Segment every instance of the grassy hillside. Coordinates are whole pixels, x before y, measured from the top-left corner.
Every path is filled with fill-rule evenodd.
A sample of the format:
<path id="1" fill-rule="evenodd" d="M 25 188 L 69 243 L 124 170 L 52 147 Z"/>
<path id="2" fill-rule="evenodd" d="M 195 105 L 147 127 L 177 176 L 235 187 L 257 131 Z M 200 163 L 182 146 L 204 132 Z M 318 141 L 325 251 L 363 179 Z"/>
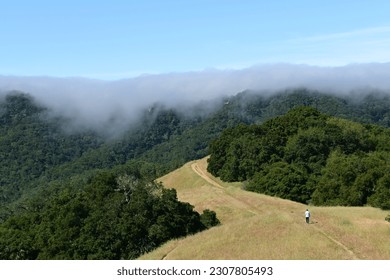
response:
<path id="1" fill-rule="evenodd" d="M 241 189 L 241 183 L 224 183 L 207 172 L 207 158 L 191 162 L 159 179 L 165 186 L 176 189 L 180 200 L 188 202 L 195 206 L 195 210 L 200 211 L 207 208 L 215 210 L 222 225 L 186 238 L 171 241 L 154 251 L 141 257 L 141 259 L 390 259 L 390 224 L 384 220 L 390 212 L 370 207 L 309 207 L 312 214 L 312 219 L 309 225 L 305 223 L 304 216 L 306 205 L 282 199 L 245 191 Z"/>

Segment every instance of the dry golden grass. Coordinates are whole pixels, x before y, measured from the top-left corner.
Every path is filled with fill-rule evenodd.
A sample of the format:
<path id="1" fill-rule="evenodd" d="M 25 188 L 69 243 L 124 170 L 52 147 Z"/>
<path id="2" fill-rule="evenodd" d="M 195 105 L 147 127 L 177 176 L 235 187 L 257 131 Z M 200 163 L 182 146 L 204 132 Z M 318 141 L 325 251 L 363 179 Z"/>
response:
<path id="1" fill-rule="evenodd" d="M 159 179 L 167 187 L 176 189 L 180 200 L 189 202 L 200 212 L 207 208 L 215 211 L 222 224 L 209 230 L 182 239 L 170 241 L 154 251 L 141 257 L 140 259 L 216 259 L 222 260 L 235 259 L 337 259 L 390 259 L 390 224 L 384 220 L 389 212 L 369 207 L 310 207 L 312 215 L 312 221 L 309 225 L 305 223 L 304 212 L 307 206 L 299 203 L 245 191 L 241 189 L 241 183 L 225 183 L 214 177 L 206 171 L 207 158 L 201 160 L 188 163 L 181 168 Z"/>

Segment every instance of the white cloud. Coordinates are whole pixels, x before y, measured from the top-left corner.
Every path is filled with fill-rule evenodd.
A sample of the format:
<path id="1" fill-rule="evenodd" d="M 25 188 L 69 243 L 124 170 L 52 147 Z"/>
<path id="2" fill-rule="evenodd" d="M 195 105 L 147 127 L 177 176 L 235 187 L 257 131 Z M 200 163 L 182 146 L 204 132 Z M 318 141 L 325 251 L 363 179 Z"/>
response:
<path id="1" fill-rule="evenodd" d="M 73 119 L 79 127 L 87 126 L 99 129 L 121 129 L 138 116 L 140 111 L 158 102 L 166 106 L 179 107 L 197 102 L 235 94 L 246 89 L 250 89 L 262 91 L 274 91 L 296 87 L 307 87 L 320 90 L 346 94 L 352 90 L 360 88 L 375 88 L 387 91 L 390 90 L 390 63 L 372 63 L 370 64 L 355 64 L 339 67 L 324 67 L 288 64 L 271 64 L 259 65 L 239 70 L 208 70 L 204 71 L 143 76 L 115 81 L 105 81 L 75 78 L 23 77 L 16 77 L 0 76 L 0 91 L 19 90 L 32 94 L 38 101 L 51 108 L 56 112 Z"/>

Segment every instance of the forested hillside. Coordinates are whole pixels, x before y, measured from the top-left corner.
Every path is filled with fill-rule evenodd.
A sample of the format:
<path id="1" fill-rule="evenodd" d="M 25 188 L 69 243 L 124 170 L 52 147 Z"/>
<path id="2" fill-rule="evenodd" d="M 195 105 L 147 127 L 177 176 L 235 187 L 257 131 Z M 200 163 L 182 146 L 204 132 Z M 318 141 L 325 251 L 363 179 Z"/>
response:
<path id="1" fill-rule="evenodd" d="M 204 226 L 188 229 L 189 223 L 199 224 L 197 214 L 190 210 L 191 206 L 177 206 L 179 219 L 188 222 L 152 234 L 163 218 L 171 212 L 149 213 L 148 235 L 157 239 L 140 240 L 135 244 L 120 243 L 126 251 L 107 254 L 95 253 L 114 241 L 107 237 L 91 252 L 80 245 L 87 236 L 103 232 L 105 224 L 115 220 L 113 229 L 123 230 L 122 226 L 135 212 L 132 200 L 126 201 L 117 189 L 120 178 L 134 177 L 141 181 L 140 186 L 148 186 L 153 180 L 193 159 L 198 159 L 207 155 L 210 142 L 219 137 L 224 129 L 229 129 L 221 137 L 234 133 L 245 138 L 248 131 L 259 129 L 246 125 L 261 124 L 271 126 L 281 118 L 265 122 L 273 117 L 283 115 L 291 108 L 302 105 L 315 107 L 321 113 L 381 126 L 362 125 L 324 116 L 317 112 L 319 119 L 326 119 L 326 125 L 318 127 L 307 124 L 307 131 L 297 124 L 293 125 L 298 132 L 292 139 L 274 137 L 269 136 L 269 147 L 277 150 L 263 151 L 271 155 L 271 162 L 283 170 L 293 169 L 300 179 L 302 168 L 311 168 L 314 173 L 310 180 L 304 177 L 308 191 L 297 191 L 300 201 L 312 200 L 322 204 L 339 204 L 337 195 L 350 196 L 343 188 L 334 192 L 335 196 L 324 199 L 323 192 L 333 192 L 333 187 L 319 181 L 320 172 L 328 172 L 323 176 L 334 177 L 332 166 L 342 161 L 346 171 L 357 169 L 355 157 L 359 157 L 360 166 L 375 165 L 379 171 L 358 179 L 378 188 L 389 184 L 381 166 L 388 166 L 388 161 L 382 153 L 388 152 L 388 133 L 383 127 L 390 127 L 390 95 L 379 93 L 368 93 L 357 98 L 343 97 L 301 89 L 280 92 L 272 95 L 246 91 L 216 102 L 213 110 L 203 110 L 201 104 L 194 104 L 189 115 L 178 109 L 156 105 L 144 110 L 137 121 L 113 137 L 91 130 L 71 130 L 71 121 L 37 103 L 31 95 L 15 92 L 0 96 L 0 228 L 1 251 L 8 252 L 1 258 L 125 258 L 132 257 L 175 236 L 165 232 L 189 233 L 199 230 Z M 314 143 L 324 145 L 333 140 L 318 138 L 329 133 L 328 128 L 331 135 L 340 132 L 339 140 L 351 145 L 350 149 L 341 145 L 339 149 L 328 148 L 327 158 L 310 159 L 306 167 L 298 165 L 307 159 L 307 154 L 297 154 L 293 150 L 313 137 Z M 370 191 L 346 204 L 375 203 L 381 207 L 386 207 L 385 193 Z M 255 176 L 258 171 L 245 160 L 245 173 L 234 179 L 260 179 Z M 152 201 L 168 198 L 153 192 L 145 196 L 145 205 Z M 216 224 L 218 219 L 208 212 L 203 217 L 203 225 Z M 96 185 L 106 189 L 100 199 L 93 200 Z M 286 141 L 289 153 L 281 155 L 280 141 Z M 69 244 L 79 244 L 77 249 L 61 254 Z M 212 154 L 226 146 L 214 144 L 210 150 Z M 61 236 L 60 227 L 73 227 L 73 232 L 66 232 Z M 170 200 L 179 205 L 172 192 L 166 192 Z M 110 174 L 102 184 L 93 183 L 102 180 L 102 174 Z M 348 185 L 360 186 L 353 176 Z M 64 218 L 67 214 L 60 209 L 70 209 L 72 217 Z M 323 186 L 315 196 L 314 188 L 317 184 Z M 249 137 L 251 149 L 255 149 L 257 144 Z M 33 243 L 36 249 L 22 254 Z M 54 239 L 63 240 L 64 244 L 50 243 Z M 48 225 L 49 220 L 58 222 L 53 228 Z M 101 225 L 99 229 L 91 227 L 98 220 Z M 353 145 L 361 145 L 357 154 Z M 356 137 L 369 136 L 367 141 Z M 119 216 L 123 211 L 132 215 Z M 119 205 L 108 206 L 108 201 Z M 105 195 L 113 199 L 102 200 Z M 98 209 L 107 209 L 105 213 Z M 180 218 L 181 213 L 187 218 Z M 249 184 L 248 189 L 254 186 Z"/>
<path id="2" fill-rule="evenodd" d="M 0 104 L 0 160 L 1 164 L 0 173 L 0 203 L 3 205 L 18 198 L 20 194 L 29 189 L 30 185 L 35 181 L 43 177 L 48 176 L 48 170 L 54 167 L 65 163 L 74 161 L 88 151 L 96 149 L 101 145 L 102 141 L 92 132 L 85 131 L 83 134 L 65 134 L 62 130 L 61 126 L 66 121 L 59 118 L 50 118 L 48 109 L 35 104 L 32 97 L 28 95 L 20 93 L 8 94 Z"/>
<path id="3" fill-rule="evenodd" d="M 390 210 L 390 129 L 374 125 L 363 124 L 329 116 L 321 113 L 312 107 L 296 107 L 284 115 L 269 120 L 260 125 L 242 125 L 225 130 L 220 137 L 211 143 L 208 171 L 226 181 L 247 181 L 245 189 L 305 203 L 313 203 L 317 205 L 332 205 L 361 206 L 366 204 Z"/>
<path id="4" fill-rule="evenodd" d="M 132 259 L 157 247 L 168 240 L 196 233 L 219 223 L 213 211 L 205 210 L 202 215 L 193 210 L 192 205 L 178 201 L 175 189 L 164 189 L 160 184 L 144 180 L 136 170 L 127 170 L 127 173 L 101 172 L 85 185 L 80 185 L 81 190 L 75 191 L 66 187 L 48 201 L 31 201 L 26 209 L 11 217 L 0 225 L 0 259 Z"/>

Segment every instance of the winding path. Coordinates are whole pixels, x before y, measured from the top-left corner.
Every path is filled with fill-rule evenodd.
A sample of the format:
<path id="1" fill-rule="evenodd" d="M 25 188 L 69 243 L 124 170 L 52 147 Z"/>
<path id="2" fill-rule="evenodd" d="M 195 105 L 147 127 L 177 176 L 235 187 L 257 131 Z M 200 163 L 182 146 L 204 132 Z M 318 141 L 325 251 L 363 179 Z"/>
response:
<path id="1" fill-rule="evenodd" d="M 314 225 L 315 228 L 322 234 L 330 240 L 342 248 L 351 255 L 351 259 L 355 260 L 359 260 L 359 259 L 354 252 L 342 243 L 332 237 L 326 233 L 326 232 Z"/>
<path id="2" fill-rule="evenodd" d="M 191 168 L 195 173 L 213 186 L 222 189 L 227 190 L 217 182 L 208 176 L 207 172 L 206 172 L 199 166 L 198 162 L 195 162 L 191 164 Z M 327 238 L 339 246 L 344 250 L 349 253 L 349 254 L 353 260 L 357 260 L 359 259 L 354 252 L 342 243 L 332 237 L 323 230 L 314 224 L 315 229 Z M 251 205 L 244 201 L 239 200 L 239 198 L 232 196 L 226 192 L 224 193 L 243 203 L 250 207 L 253 210 L 247 210 L 255 215 L 259 214 L 258 213 L 255 208 Z M 164 258 L 170 253 L 170 251 L 168 254 L 164 256 Z"/>
<path id="3" fill-rule="evenodd" d="M 216 187 L 223 189 L 225 188 L 222 186 L 207 175 L 201 168 L 198 164 L 199 163 L 195 162 L 191 164 L 191 167 L 194 172 L 205 180 L 209 183 Z"/>
<path id="4" fill-rule="evenodd" d="M 214 180 L 208 176 L 207 171 L 205 171 L 201 168 L 197 162 L 196 162 L 192 164 L 191 163 L 191 167 L 194 172 L 199 176 L 205 180 L 212 185 L 220 189 L 224 190 L 225 195 L 226 195 L 242 204 L 246 205 L 251 210 L 247 209 L 245 210 L 253 214 L 258 215 L 259 213 L 257 209 L 251 204 L 236 197 L 232 195 L 227 191 L 225 187 L 224 187 Z"/>

